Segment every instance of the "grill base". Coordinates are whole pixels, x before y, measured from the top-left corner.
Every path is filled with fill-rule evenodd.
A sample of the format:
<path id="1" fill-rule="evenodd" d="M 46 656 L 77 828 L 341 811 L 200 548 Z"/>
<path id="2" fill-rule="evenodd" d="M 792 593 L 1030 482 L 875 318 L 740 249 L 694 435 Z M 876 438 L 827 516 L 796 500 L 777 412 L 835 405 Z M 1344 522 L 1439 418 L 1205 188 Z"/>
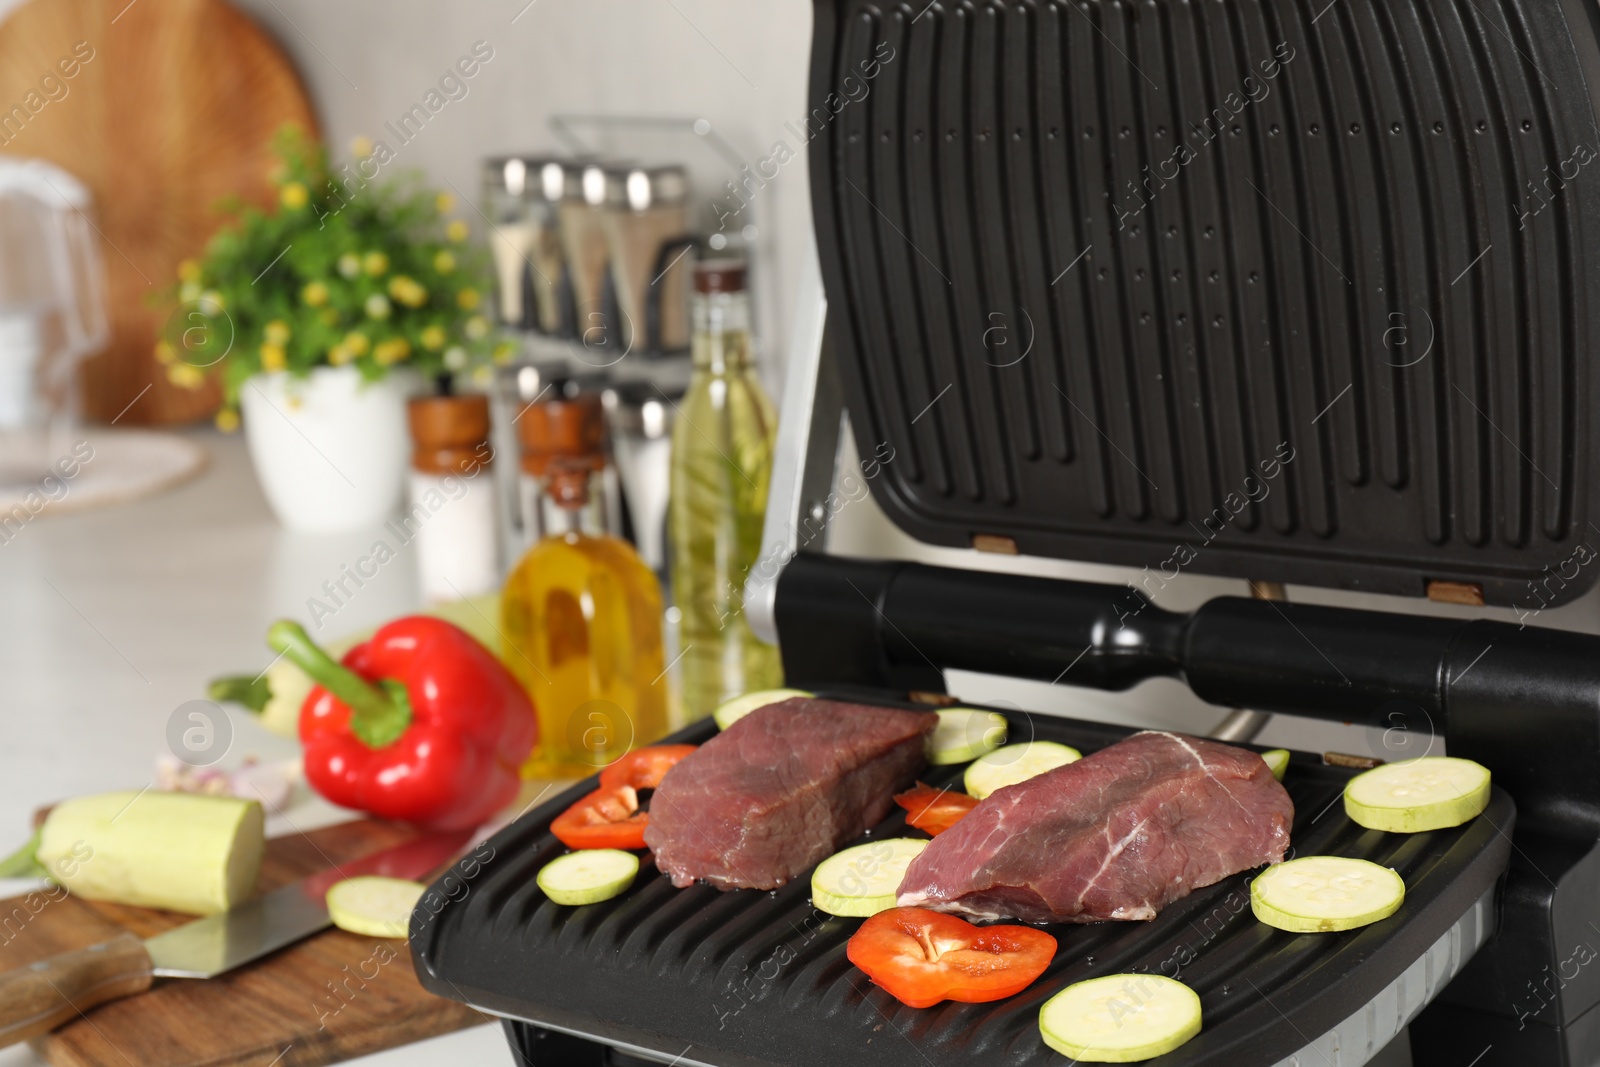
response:
<path id="1" fill-rule="evenodd" d="M 1507 865 L 1515 806 L 1498 789 L 1485 815 L 1463 827 L 1412 836 L 1365 831 L 1346 820 L 1338 800 L 1351 773 L 1297 753 L 1284 782 L 1296 804 L 1295 853 L 1361 856 L 1395 868 L 1406 880 L 1409 896 L 1396 916 L 1367 928 L 1338 935 L 1289 935 L 1257 924 L 1248 905 L 1248 871 L 1174 902 L 1154 922 L 1053 926 L 1063 950 L 1031 989 L 997 1004 L 908 1009 L 871 984 L 845 959 L 845 944 L 860 922 L 826 917 L 810 909 L 805 879 L 771 893 L 678 889 L 652 871 L 616 900 L 576 909 L 552 905 L 533 884 L 538 868 L 565 850 L 548 832 L 549 822 L 591 785 L 584 783 L 519 820 L 492 839 L 493 857 L 473 873 L 454 872 L 470 889 L 446 900 L 440 882 L 419 907 L 411 938 L 419 976 L 430 990 L 498 1015 L 670 1061 L 740 1067 L 870 1063 L 875 1067 L 975 1067 L 1003 1062 L 1018 1067 L 1059 1067 L 1061 1059 L 1043 1045 L 1035 1025 L 1039 1004 L 1066 985 L 1097 974 L 1146 970 L 1180 977 L 1200 994 L 1208 1025 L 1200 1036 L 1159 1062 L 1172 1067 L 1291 1063 L 1313 1034 L 1329 1035 L 1349 1061 L 1361 1062 L 1388 1041 L 1487 936 L 1487 899 Z M 1010 714 L 1012 738 L 1058 740 L 1088 753 L 1131 732 L 1102 725 Z M 907 830 L 898 810 L 869 836 L 900 836 Z M 934 768 L 924 777 L 936 786 L 957 781 L 963 767 Z M 692 743 L 708 739 L 715 727 L 701 722 L 673 739 Z M 540 1044 L 559 1038 L 527 1037 L 536 1065 Z M 1409 976 L 1420 963 L 1426 981 Z"/>

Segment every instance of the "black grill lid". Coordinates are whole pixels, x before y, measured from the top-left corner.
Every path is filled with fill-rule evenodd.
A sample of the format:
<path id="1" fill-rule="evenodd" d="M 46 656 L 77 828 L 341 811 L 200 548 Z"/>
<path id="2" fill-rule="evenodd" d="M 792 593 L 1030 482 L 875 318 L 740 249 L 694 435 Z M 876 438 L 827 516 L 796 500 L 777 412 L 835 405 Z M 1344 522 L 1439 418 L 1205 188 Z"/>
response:
<path id="1" fill-rule="evenodd" d="M 1414 595 L 1435 579 L 1480 585 L 1489 603 L 1537 606 L 1571 599 L 1594 583 L 1588 498 L 1594 475 L 1596 301 L 1586 291 L 1597 269 L 1600 139 L 1589 84 L 1600 70 L 1592 5 L 1541 0 L 1223 0 L 1213 3 L 1003 0 L 967 4 L 817 0 L 809 125 L 811 182 L 832 342 L 861 454 L 896 449 L 874 489 L 892 520 L 925 543 L 966 546 L 995 534 L 1029 554 Z"/>

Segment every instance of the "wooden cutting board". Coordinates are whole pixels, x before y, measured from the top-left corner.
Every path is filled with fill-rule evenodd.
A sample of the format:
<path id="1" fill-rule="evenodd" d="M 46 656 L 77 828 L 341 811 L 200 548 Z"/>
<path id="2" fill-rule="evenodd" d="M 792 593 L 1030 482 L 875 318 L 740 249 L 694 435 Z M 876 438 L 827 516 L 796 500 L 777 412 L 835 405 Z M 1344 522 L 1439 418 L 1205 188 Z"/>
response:
<path id="1" fill-rule="evenodd" d="M 77 1021 L 33 1042 L 35 1051 L 54 1067 L 317 1067 L 457 1030 L 487 1020 L 469 1007 L 425 993 L 417 981 L 405 941 L 361 937 L 330 929 L 253 964 L 212 980 L 161 980 L 147 993 L 94 1009 Z M 82 900 L 68 896 L 53 901 L 37 895 L 0 901 L 0 967 L 17 967 L 56 953 L 96 943 L 125 930 L 147 937 L 189 921 L 189 916 Z M 370 820 L 359 820 L 316 831 L 269 840 L 261 877 L 262 891 L 405 840 L 415 832 Z"/>
<path id="2" fill-rule="evenodd" d="M 178 262 L 199 254 L 222 220 L 214 208 L 226 196 L 267 205 L 273 200 L 271 138 L 287 122 L 316 133 L 314 114 L 297 72 L 276 42 L 247 16 L 222 0 L 28 0 L 0 20 L 0 112 L 14 116 L 9 127 L 0 126 L 0 154 L 51 160 L 86 183 L 94 193 L 111 339 L 105 352 L 86 361 L 80 380 L 87 416 L 124 425 L 179 423 L 208 415 L 219 403 L 215 385 L 193 393 L 171 385 L 152 355 L 158 332 L 174 307 L 151 302 L 152 294 L 175 283 Z"/>

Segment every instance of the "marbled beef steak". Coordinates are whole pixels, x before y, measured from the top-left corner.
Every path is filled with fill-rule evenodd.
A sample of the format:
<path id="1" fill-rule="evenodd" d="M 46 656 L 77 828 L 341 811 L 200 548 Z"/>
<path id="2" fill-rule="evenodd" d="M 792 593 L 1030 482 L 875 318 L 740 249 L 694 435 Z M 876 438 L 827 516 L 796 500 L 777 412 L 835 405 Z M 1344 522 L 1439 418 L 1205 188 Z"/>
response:
<path id="1" fill-rule="evenodd" d="M 988 919 L 1006 917 L 1041 922 L 1151 919 L 1168 903 L 1240 871 L 1282 859 L 1289 844 L 1294 804 L 1258 754 L 1232 746 L 1166 732 L 1141 732 L 1074 763 L 994 792 L 913 860 L 900 887 L 898 903 Z"/>
<path id="2" fill-rule="evenodd" d="M 660 868 L 681 888 L 701 879 L 720 889 L 750 888 L 771 889 L 784 884 L 885 818 L 897 790 L 912 783 L 926 763 L 925 739 L 937 723 L 937 715 L 798 697 L 751 712 L 670 769 L 652 798 L 645 838 Z"/>

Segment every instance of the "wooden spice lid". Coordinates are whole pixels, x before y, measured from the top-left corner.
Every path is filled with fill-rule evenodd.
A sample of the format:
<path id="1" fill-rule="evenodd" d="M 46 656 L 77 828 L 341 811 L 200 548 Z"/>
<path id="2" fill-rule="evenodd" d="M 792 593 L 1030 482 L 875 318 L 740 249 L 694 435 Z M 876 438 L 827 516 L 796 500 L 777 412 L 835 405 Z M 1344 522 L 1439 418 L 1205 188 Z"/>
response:
<path id="1" fill-rule="evenodd" d="M 695 265 L 693 274 L 695 292 L 704 294 L 744 292 L 747 286 L 747 265 L 743 259 L 723 258 L 698 261 Z"/>
<path id="2" fill-rule="evenodd" d="M 518 437 L 523 448 L 521 468 L 532 476 L 544 476 L 554 459 L 563 458 L 579 460 L 591 470 L 604 467 L 604 414 L 600 395 L 596 392 L 581 392 L 571 397 L 562 397 L 533 403 L 526 408 L 516 422 Z"/>
<path id="3" fill-rule="evenodd" d="M 490 420 L 488 397 L 483 394 L 464 394 L 448 396 L 429 396 L 413 398 L 408 403 L 408 422 L 414 445 L 411 465 L 418 471 L 432 474 L 475 473 L 478 467 L 487 466 L 492 460 L 492 450 L 488 443 Z"/>

